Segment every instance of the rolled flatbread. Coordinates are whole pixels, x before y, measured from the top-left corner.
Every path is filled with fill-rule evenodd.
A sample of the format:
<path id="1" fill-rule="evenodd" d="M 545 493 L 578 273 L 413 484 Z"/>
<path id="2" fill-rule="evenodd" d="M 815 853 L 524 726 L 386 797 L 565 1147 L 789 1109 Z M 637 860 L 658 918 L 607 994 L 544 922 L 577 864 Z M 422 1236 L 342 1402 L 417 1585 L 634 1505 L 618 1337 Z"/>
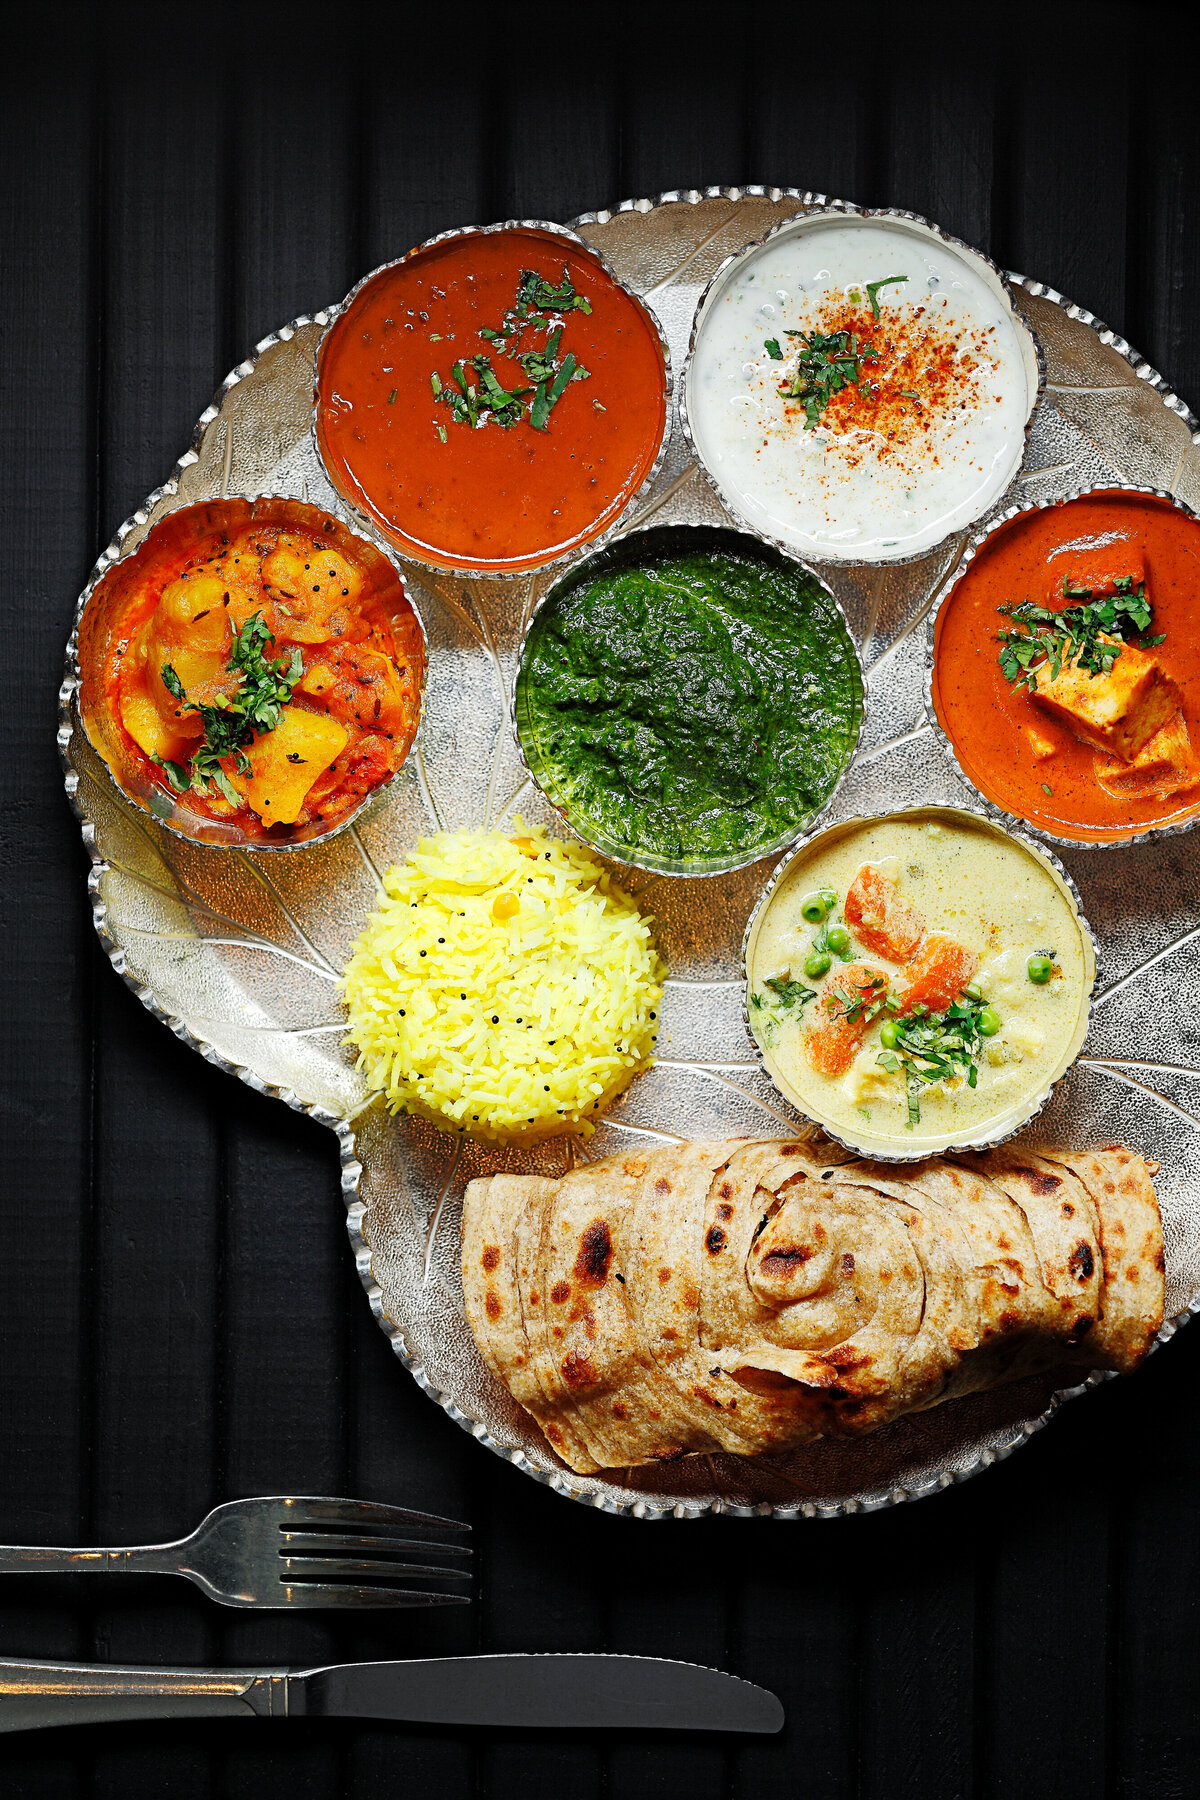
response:
<path id="1" fill-rule="evenodd" d="M 581 1165 L 559 1179 L 498 1175 L 468 1183 L 463 1216 L 463 1281 L 468 1321 L 488 1367 L 536 1421 L 564 1463 L 583 1474 L 719 1449 L 747 1456 L 782 1450 L 824 1436 L 854 1436 L 961 1394 L 1061 1365 L 1129 1371 L 1146 1356 L 1163 1322 L 1164 1270 L 1161 1220 L 1147 1164 L 1122 1146 L 1086 1153 L 1015 1148 L 900 1167 L 863 1161 L 818 1139 L 690 1143 Z"/>

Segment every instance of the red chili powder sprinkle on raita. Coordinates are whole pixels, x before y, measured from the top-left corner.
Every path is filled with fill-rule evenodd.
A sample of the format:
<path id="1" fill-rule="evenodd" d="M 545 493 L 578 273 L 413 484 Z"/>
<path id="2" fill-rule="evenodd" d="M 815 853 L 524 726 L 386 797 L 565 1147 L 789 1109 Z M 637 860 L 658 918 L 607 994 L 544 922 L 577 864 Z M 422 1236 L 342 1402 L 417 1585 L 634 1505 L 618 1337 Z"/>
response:
<path id="1" fill-rule="evenodd" d="M 991 342 L 995 328 L 940 324 L 923 304 L 906 310 L 885 305 L 876 320 L 867 301 L 858 304 L 844 293 L 834 294 L 810 317 L 804 335 L 780 333 L 782 353 L 780 391 L 788 424 L 804 426 L 808 423 L 803 399 L 790 397 L 799 358 L 813 338 L 832 338 L 842 333 L 856 345 L 857 378 L 830 395 L 820 409 L 815 429 L 841 438 L 858 432 L 871 434 L 870 455 L 885 462 L 926 443 L 939 424 L 952 412 L 977 411 L 984 396 L 980 376 L 998 366 Z"/>

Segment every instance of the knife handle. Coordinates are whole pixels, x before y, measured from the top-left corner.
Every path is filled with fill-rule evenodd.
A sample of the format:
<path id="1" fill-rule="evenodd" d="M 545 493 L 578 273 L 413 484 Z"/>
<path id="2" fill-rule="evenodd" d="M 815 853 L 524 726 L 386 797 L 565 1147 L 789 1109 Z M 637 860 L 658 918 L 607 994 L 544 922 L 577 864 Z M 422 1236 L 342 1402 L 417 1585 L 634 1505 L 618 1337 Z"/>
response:
<path id="1" fill-rule="evenodd" d="M 0 1733 L 48 1726 L 152 1718 L 174 1718 L 220 1716 L 284 1716 L 302 1709 L 303 1684 L 297 1683 L 289 1702 L 287 1670 L 278 1669 L 231 1671 L 199 1669 L 155 1669 L 0 1659 Z"/>

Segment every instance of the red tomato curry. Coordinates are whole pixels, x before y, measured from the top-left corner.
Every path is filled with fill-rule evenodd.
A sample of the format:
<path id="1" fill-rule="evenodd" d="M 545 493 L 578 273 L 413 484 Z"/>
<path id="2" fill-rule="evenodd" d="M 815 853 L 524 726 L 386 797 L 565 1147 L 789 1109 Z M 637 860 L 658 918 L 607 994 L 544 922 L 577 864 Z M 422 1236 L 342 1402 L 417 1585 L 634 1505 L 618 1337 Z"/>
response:
<path id="1" fill-rule="evenodd" d="M 983 795 L 1007 811 L 1063 838 L 1101 842 L 1192 817 L 1200 805 L 1200 521 L 1156 497 L 1108 490 L 1025 514 L 997 530 L 976 555 L 939 615 L 935 636 L 932 694 L 936 714 L 968 777 Z M 1064 579 L 1073 594 L 1111 595 L 1119 585 L 1142 584 L 1154 616 L 1148 631 L 1164 641 L 1130 638 L 1106 674 L 1093 678 L 1087 671 L 1065 666 L 1053 681 L 1042 664 L 1036 693 L 1007 679 L 1001 668 L 999 632 L 1013 622 L 998 608 L 1027 601 L 1059 612 L 1075 602 L 1063 592 Z"/>
<path id="2" fill-rule="evenodd" d="M 534 569 L 598 535 L 620 517 L 654 465 L 667 426 L 666 371 L 660 338 L 644 306 L 620 287 L 596 258 L 567 238 L 527 228 L 461 234 L 420 251 L 370 277 L 326 335 L 318 363 L 317 442 L 330 478 L 347 502 L 369 518 L 398 549 L 437 567 L 504 571 Z"/>
<path id="3" fill-rule="evenodd" d="M 325 514 L 295 501 L 217 502 L 169 515 L 130 561 L 116 565 L 86 608 L 80 636 L 81 708 L 90 735 L 122 785 L 190 835 L 222 841 L 287 841 L 325 834 L 400 768 L 416 734 L 425 662 L 423 634 L 394 569 L 381 554 Z"/>

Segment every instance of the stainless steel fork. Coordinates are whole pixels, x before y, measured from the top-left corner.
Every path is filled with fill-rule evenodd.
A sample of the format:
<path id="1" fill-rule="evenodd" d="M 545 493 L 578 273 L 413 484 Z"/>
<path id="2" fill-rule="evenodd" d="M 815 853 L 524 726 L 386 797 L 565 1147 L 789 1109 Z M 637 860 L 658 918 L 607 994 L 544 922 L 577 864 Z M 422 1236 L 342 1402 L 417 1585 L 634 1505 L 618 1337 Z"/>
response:
<path id="1" fill-rule="evenodd" d="M 0 1573 L 115 1571 L 170 1573 L 187 1576 L 216 1601 L 230 1606 L 275 1608 L 400 1607 L 440 1605 L 469 1602 L 472 1552 L 468 1547 L 432 1536 L 409 1536 L 414 1528 L 429 1533 L 468 1533 L 471 1527 L 432 1515 L 383 1504 L 328 1497 L 261 1497 L 230 1502 L 213 1509 L 191 1536 L 162 1545 L 76 1549 L 28 1546 L 0 1546 Z"/>

